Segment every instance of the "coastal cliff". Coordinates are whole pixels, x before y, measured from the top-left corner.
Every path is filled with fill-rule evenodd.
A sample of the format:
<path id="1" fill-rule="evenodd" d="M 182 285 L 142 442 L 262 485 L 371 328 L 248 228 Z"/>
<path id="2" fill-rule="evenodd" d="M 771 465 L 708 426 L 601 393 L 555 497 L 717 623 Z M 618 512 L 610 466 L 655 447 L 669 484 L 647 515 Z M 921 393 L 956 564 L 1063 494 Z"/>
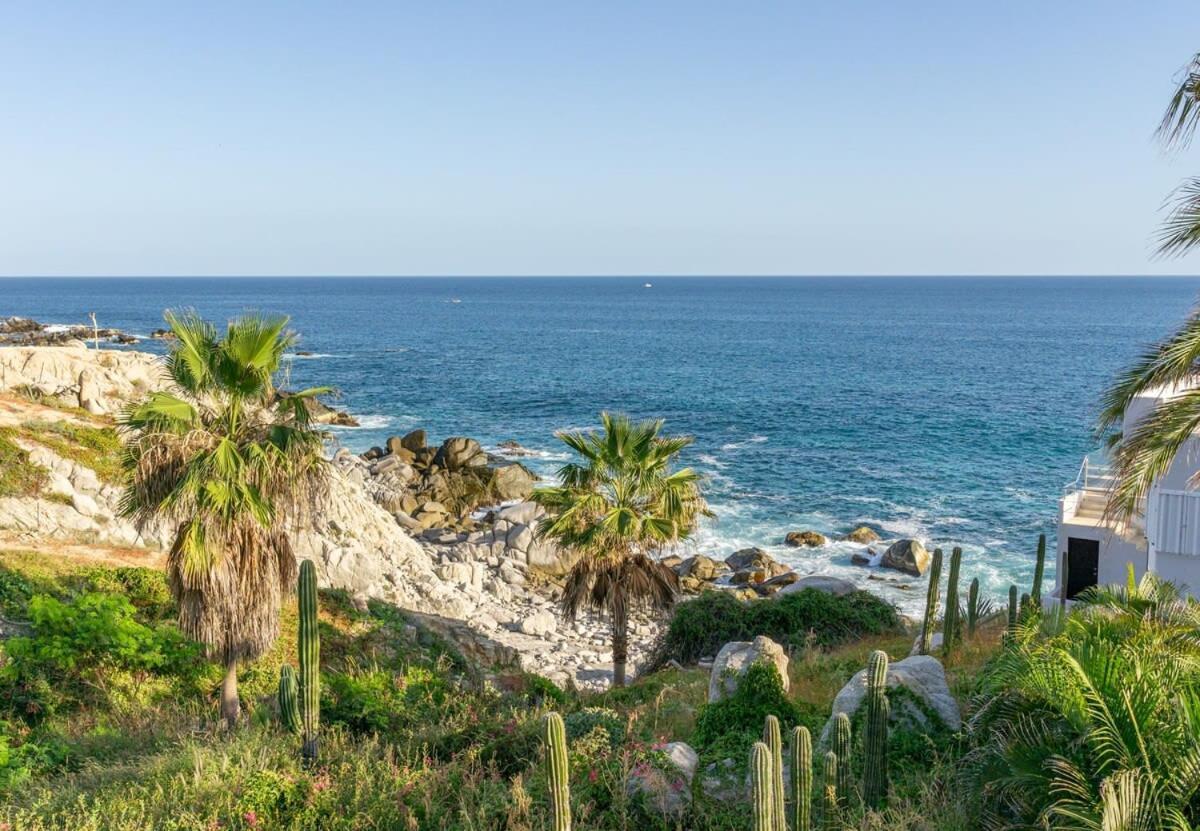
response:
<path id="1" fill-rule="evenodd" d="M 413 613 L 426 626 L 454 640 L 463 651 L 492 663 L 512 663 L 560 682 L 601 689 L 611 677 L 611 657 L 603 623 L 585 611 L 573 625 L 562 625 L 557 612 L 555 575 L 562 572 L 561 552 L 535 541 L 538 507 L 520 502 L 485 513 L 458 533 L 424 529 L 398 507 L 376 473 L 380 465 L 342 448 L 333 453 L 333 474 L 326 505 L 293 533 L 297 556 L 315 563 L 323 586 L 346 590 L 358 605 L 377 598 Z M 159 556 L 170 543 L 173 529 L 164 523 L 138 528 L 120 515 L 121 492 L 115 459 L 120 447 L 114 417 L 132 402 L 165 384 L 160 359 L 145 352 L 64 346 L 0 347 L 0 431 L 31 475 L 24 490 L 0 495 L 0 545 L 87 545 L 99 550 L 139 549 Z M 633 623 L 635 665 L 657 633 L 656 623 L 638 616 Z"/>

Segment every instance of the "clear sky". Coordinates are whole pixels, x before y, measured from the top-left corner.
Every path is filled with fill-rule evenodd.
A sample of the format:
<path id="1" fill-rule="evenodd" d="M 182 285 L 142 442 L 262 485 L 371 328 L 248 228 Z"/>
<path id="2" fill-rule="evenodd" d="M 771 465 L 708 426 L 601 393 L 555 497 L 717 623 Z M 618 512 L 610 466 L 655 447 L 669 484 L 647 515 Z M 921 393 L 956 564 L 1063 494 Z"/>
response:
<path id="1" fill-rule="evenodd" d="M 1194 0 L 1152 2 L 724 2 L 267 3 L 237 2 L 58 3 L 8 1 L 0 5 L 0 274 L 413 274 L 1115 274 L 1200 273 L 1200 259 L 1156 262 L 1151 255 L 1159 205 L 1181 177 L 1200 173 L 1200 149 L 1165 155 L 1151 139 L 1178 70 L 1200 46 L 1200 5 Z"/>

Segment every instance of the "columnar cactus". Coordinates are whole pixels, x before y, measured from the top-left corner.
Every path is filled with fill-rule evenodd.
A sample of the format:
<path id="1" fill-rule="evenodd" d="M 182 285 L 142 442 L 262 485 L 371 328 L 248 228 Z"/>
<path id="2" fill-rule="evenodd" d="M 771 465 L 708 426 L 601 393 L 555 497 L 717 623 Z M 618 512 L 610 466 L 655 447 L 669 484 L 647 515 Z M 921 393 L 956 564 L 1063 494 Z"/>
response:
<path id="1" fill-rule="evenodd" d="M 1046 552 L 1046 539 L 1045 534 L 1040 534 L 1038 541 L 1036 562 L 1031 597 L 1032 600 L 1040 609 L 1041 605 L 1041 594 L 1044 572 Z"/>
<path id="2" fill-rule="evenodd" d="M 793 831 L 811 831 L 812 752 L 811 736 L 807 728 L 802 726 L 793 727 L 791 742 L 791 793 L 792 801 Z"/>
<path id="3" fill-rule="evenodd" d="M 822 800 L 822 828 L 826 831 L 835 831 L 838 827 L 839 799 L 837 780 L 839 761 L 836 753 L 830 751 L 825 755 Z"/>
<path id="4" fill-rule="evenodd" d="M 884 652 L 876 650 L 869 658 L 867 670 L 867 706 L 863 740 L 864 753 L 863 772 L 863 796 L 867 806 L 876 807 L 886 798 L 888 789 L 888 739 L 890 708 L 886 692 L 888 657 Z"/>
<path id="5" fill-rule="evenodd" d="M 571 821 L 569 782 L 569 771 L 564 721 L 560 715 L 552 712 L 545 717 L 545 741 L 553 827 L 553 831 L 570 831 Z"/>
<path id="6" fill-rule="evenodd" d="M 941 549 L 937 548 L 933 553 L 928 574 L 928 582 L 926 606 L 921 633 L 920 654 L 929 654 L 931 647 L 937 611 L 939 595 L 939 584 L 943 557 Z"/>
<path id="7" fill-rule="evenodd" d="M 837 783 L 839 798 L 842 805 L 846 804 L 850 796 L 851 765 L 851 722 L 848 715 L 844 713 L 837 713 L 834 720 L 834 729 L 832 749 L 838 756 L 839 764 L 837 776 Z"/>
<path id="8" fill-rule="evenodd" d="M 297 677 L 294 668 L 288 664 L 284 664 L 281 669 L 278 691 L 278 699 L 281 721 L 288 730 L 294 734 L 299 735 L 302 728 L 302 722 L 300 712 Z"/>
<path id="9" fill-rule="evenodd" d="M 771 754 L 772 775 L 771 782 L 773 807 L 772 811 L 773 823 L 773 831 L 786 831 L 786 813 L 784 805 L 783 765 L 781 730 L 778 718 L 774 715 L 767 715 L 765 719 L 763 742 L 768 748 Z"/>
<path id="10" fill-rule="evenodd" d="M 967 612 L 967 638 L 974 638 L 978 621 L 980 609 L 980 586 L 978 578 L 973 578 L 970 584 L 968 593 Z"/>
<path id="11" fill-rule="evenodd" d="M 320 646 L 318 624 L 317 583 L 315 567 L 311 560 L 306 560 L 300 565 L 298 591 L 299 621 L 298 651 L 299 655 L 299 690 L 301 702 L 302 732 L 302 756 L 308 763 L 317 760 L 318 746 L 320 692 L 319 668 L 320 664 Z"/>
<path id="12" fill-rule="evenodd" d="M 776 831 L 774 783 L 775 774 L 772 761 L 772 752 L 764 742 L 755 742 L 751 752 L 750 763 L 752 823 L 753 831 Z"/>
<path id="13" fill-rule="evenodd" d="M 1018 621 L 1018 588 L 1014 585 L 1010 585 L 1009 593 L 1008 612 L 1008 617 L 1006 635 L 1010 636 L 1014 635 L 1017 629 Z"/>
<path id="14" fill-rule="evenodd" d="M 959 625 L 958 583 L 962 556 L 962 551 L 960 547 L 956 547 L 952 550 L 947 589 L 946 608 L 944 618 L 942 651 L 944 656 L 949 656 L 952 649 Z"/>

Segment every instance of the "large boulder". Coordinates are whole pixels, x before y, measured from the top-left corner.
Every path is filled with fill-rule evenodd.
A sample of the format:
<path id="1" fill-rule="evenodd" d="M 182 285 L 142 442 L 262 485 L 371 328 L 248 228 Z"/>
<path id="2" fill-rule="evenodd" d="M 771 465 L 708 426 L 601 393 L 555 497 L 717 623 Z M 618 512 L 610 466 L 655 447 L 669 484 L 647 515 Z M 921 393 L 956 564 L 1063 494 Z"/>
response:
<path id="1" fill-rule="evenodd" d="M 868 544 L 879 541 L 881 537 L 875 530 L 868 526 L 864 525 L 860 525 L 845 535 L 843 539 L 847 541 L 863 544 Z"/>
<path id="2" fill-rule="evenodd" d="M 699 581 L 710 582 L 715 580 L 729 570 L 725 565 L 713 559 L 703 555 L 695 555 L 684 560 L 677 568 L 677 572 L 681 578 L 691 578 Z"/>
<path id="3" fill-rule="evenodd" d="M 948 687 L 944 670 L 940 662 L 932 656 L 920 655 L 909 657 L 889 665 L 886 682 L 889 689 L 904 688 L 919 702 L 921 706 L 905 698 L 892 696 L 891 719 L 893 723 L 913 729 L 928 730 L 937 726 L 930 723 L 929 712 L 939 719 L 943 726 L 953 731 L 959 730 L 962 724 L 959 707 Z M 822 733 L 821 742 L 827 743 L 836 713 L 845 713 L 852 718 L 865 701 L 867 684 L 866 676 L 867 670 L 857 672 L 838 693 L 832 705 L 832 714 Z"/>
<path id="4" fill-rule="evenodd" d="M 104 414 L 105 410 L 102 401 L 99 386 L 91 372 L 85 370 L 80 372 L 78 379 L 78 403 L 79 407 L 94 415 Z"/>
<path id="5" fill-rule="evenodd" d="M 725 559 L 726 565 L 734 571 L 764 571 L 768 578 L 780 575 L 791 570 L 788 566 L 778 562 L 763 550 L 759 548 L 748 548 L 739 550 Z"/>
<path id="6" fill-rule="evenodd" d="M 664 765 L 638 765 L 631 771 L 627 785 L 627 793 L 634 797 L 640 796 L 644 801 L 645 806 L 666 817 L 676 817 L 682 814 L 691 801 L 692 783 L 700 760 L 696 751 L 684 742 L 669 742 L 661 748 L 664 758 Z"/>
<path id="7" fill-rule="evenodd" d="M 740 677 L 753 665 L 759 663 L 772 663 L 778 671 L 785 691 L 789 688 L 788 667 L 788 658 L 782 646 L 766 636 L 758 636 L 751 642 L 737 641 L 726 643 L 717 654 L 711 672 L 709 684 L 708 701 L 712 703 L 733 694 L 737 689 Z"/>
<path id="8" fill-rule="evenodd" d="M 805 530 L 801 531 L 792 531 L 787 534 L 785 540 L 785 544 L 795 547 L 817 547 L 825 545 L 827 541 L 826 537 L 818 532 L 811 530 Z"/>
<path id="9" fill-rule="evenodd" d="M 931 558 L 929 553 L 920 541 L 913 539 L 901 539 L 890 546 L 885 552 L 881 561 L 881 566 L 896 569 L 917 576 L 922 576 L 928 568 Z"/>
<path id="10" fill-rule="evenodd" d="M 399 445 L 415 454 L 425 449 L 427 442 L 426 431 L 422 429 L 413 429 L 399 440 Z"/>
<path id="11" fill-rule="evenodd" d="M 445 470 L 453 472 L 472 467 L 485 467 L 487 463 L 487 455 L 476 440 L 465 437 L 452 437 L 445 440 L 437 452 L 433 460 L 433 464 Z"/>
<path id="12" fill-rule="evenodd" d="M 846 595 L 858 590 L 856 584 L 837 577 L 826 575 L 811 575 L 799 579 L 789 585 L 783 586 L 778 592 L 780 596 L 800 592 L 806 589 L 815 589 L 839 597 Z"/>
<path id="13" fill-rule="evenodd" d="M 523 500 L 529 497 L 537 480 L 536 476 L 524 466 L 516 462 L 498 466 L 491 471 L 491 486 L 496 498 L 502 501 Z"/>

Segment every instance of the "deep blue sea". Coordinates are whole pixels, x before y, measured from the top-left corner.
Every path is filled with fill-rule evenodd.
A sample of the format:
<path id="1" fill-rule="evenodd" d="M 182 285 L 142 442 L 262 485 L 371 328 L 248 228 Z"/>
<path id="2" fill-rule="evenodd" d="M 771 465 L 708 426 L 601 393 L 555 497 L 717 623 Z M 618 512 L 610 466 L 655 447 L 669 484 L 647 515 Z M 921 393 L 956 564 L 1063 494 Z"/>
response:
<path id="1" fill-rule="evenodd" d="M 101 324 L 144 334 L 161 325 L 163 309 L 191 307 L 216 320 L 255 310 L 289 314 L 309 357 L 291 362 L 294 384 L 334 384 L 363 427 L 337 431 L 340 442 L 357 451 L 421 425 L 437 438 L 465 433 L 491 445 L 510 438 L 542 453 L 533 466 L 549 476 L 564 459 L 552 432 L 593 425 L 602 409 L 666 418 L 668 430 L 696 437 L 685 461 L 707 474 L 707 495 L 717 516 L 692 543 L 698 552 L 723 555 L 743 546 L 760 545 L 803 570 L 863 576 L 848 564 L 851 543 L 801 551 L 781 545 L 787 530 L 809 528 L 836 535 L 860 523 L 875 524 L 890 538 L 913 535 L 939 546 L 964 546 L 964 577 L 979 576 L 988 593 L 1002 596 L 1011 582 L 1029 583 L 1037 534 L 1053 530 L 1059 494 L 1095 443 L 1090 432 L 1099 394 L 1112 374 L 1184 317 L 1200 292 L 1200 279 L 996 278 L 652 278 L 643 278 L 306 279 L 0 279 L 0 317 L 22 314 L 47 322 L 80 323 L 94 310 Z M 921 604 L 917 589 L 892 595 L 909 609 Z"/>

